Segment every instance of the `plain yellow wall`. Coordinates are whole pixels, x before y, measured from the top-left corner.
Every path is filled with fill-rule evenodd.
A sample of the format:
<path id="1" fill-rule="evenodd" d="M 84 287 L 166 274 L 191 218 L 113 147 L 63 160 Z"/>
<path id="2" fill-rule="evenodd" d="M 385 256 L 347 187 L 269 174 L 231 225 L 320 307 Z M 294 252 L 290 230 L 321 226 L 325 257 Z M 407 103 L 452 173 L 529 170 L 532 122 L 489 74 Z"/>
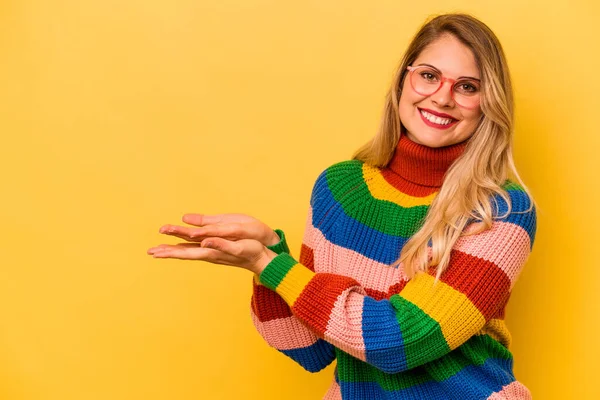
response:
<path id="1" fill-rule="evenodd" d="M 240 269 L 190 261 L 152 259 L 145 250 L 158 244 L 178 242 L 157 233 L 160 225 L 179 222 L 183 213 L 245 212 L 287 232 L 294 254 L 298 253 L 312 184 L 322 168 L 345 159 L 375 133 L 391 74 L 412 35 L 430 14 L 462 10 L 480 18 L 494 30 L 504 46 L 514 79 L 517 111 L 515 163 L 540 204 L 538 232 L 533 254 L 514 291 L 508 310 L 517 378 L 530 387 L 536 399 L 591 399 L 600 396 L 595 376 L 600 359 L 598 337 L 599 271 L 596 251 L 600 222 L 598 186 L 599 160 L 599 8 L 594 1 L 452 1 L 407 2 L 403 1 L 147 0 L 4 0 L 0 5 L 0 168 L 1 172 L 0 243 L 0 398 L 9 400 L 204 399 L 320 399 L 332 378 L 333 364 L 319 374 L 310 374 L 262 341 L 250 320 L 251 273 Z"/>

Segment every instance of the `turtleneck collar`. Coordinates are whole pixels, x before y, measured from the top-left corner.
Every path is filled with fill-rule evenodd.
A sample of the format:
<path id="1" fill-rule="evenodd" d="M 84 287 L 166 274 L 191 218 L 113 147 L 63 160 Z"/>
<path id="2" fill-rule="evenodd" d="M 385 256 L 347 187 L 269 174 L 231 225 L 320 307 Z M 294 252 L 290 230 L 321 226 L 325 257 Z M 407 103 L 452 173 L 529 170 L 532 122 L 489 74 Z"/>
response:
<path id="1" fill-rule="evenodd" d="M 441 187 L 446 172 L 454 161 L 463 153 L 469 140 L 449 146 L 438 148 L 433 148 L 411 141 L 405 133 L 402 133 L 393 157 L 387 168 L 406 180 L 414 184 L 430 187 Z"/>

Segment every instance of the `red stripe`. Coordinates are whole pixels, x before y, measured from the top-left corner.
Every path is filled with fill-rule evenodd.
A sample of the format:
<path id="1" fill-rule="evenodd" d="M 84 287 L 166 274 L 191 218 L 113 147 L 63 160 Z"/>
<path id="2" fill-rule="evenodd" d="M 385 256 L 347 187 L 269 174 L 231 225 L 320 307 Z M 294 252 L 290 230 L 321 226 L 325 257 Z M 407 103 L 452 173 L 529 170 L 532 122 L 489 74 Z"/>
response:
<path id="1" fill-rule="evenodd" d="M 253 292 L 251 300 L 251 305 L 253 311 L 261 322 L 271 321 L 270 320 L 288 317 L 292 315 L 289 305 L 274 291 L 262 285 L 258 285 L 253 281 Z"/>
<path id="2" fill-rule="evenodd" d="M 508 276 L 498 266 L 491 262 L 462 252 L 457 250 L 452 250 L 450 262 L 448 269 L 441 275 L 441 280 L 467 296 L 487 320 L 493 317 L 506 303 L 510 294 L 510 288 L 511 282 Z"/>
<path id="3" fill-rule="evenodd" d="M 403 178 L 395 173 L 389 169 L 385 168 L 381 170 L 382 175 L 387 182 L 403 193 L 411 196 L 418 197 L 425 197 L 435 192 L 439 191 L 439 187 L 428 187 L 415 184 Z"/>
<path id="4" fill-rule="evenodd" d="M 503 319 L 504 321 L 505 317 L 506 307 L 506 302 L 493 317 L 499 319 Z"/>
<path id="5" fill-rule="evenodd" d="M 330 318 L 330 314 L 340 294 L 350 287 L 359 285 L 354 279 L 345 276 L 327 273 L 317 273 L 309 282 L 295 302 L 293 308 L 294 314 L 301 320 L 305 321 L 310 325 L 311 329 L 321 337 L 323 336 Z"/>
<path id="6" fill-rule="evenodd" d="M 314 272 L 314 254 L 312 249 L 303 243 L 301 246 L 301 249 L 299 258 L 299 262 Z"/>
<path id="7" fill-rule="evenodd" d="M 374 289 L 368 288 L 364 288 L 368 296 L 373 298 L 378 301 L 385 299 L 389 299 L 393 295 L 399 293 L 406 285 L 408 281 L 401 281 L 390 286 L 387 292 L 379 291 Z"/>

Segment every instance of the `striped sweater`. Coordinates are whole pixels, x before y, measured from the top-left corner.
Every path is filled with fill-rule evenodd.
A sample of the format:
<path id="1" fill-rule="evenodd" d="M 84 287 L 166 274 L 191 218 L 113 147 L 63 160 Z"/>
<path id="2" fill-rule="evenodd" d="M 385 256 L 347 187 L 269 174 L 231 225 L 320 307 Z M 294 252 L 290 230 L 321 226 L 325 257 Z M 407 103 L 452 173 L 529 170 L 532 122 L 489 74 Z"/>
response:
<path id="1" fill-rule="evenodd" d="M 282 231 L 276 230 L 282 240 L 270 249 L 278 253 L 260 275 L 254 274 L 251 315 L 258 332 L 271 345 L 311 372 L 317 372 L 337 359 L 332 384 L 322 399 L 531 399 L 531 393 L 513 375 L 513 359 L 509 348 L 511 337 L 504 321 L 505 309 L 512 289 L 532 249 L 536 228 L 535 209 L 526 213 L 531 201 L 521 187 L 508 180 L 503 187 L 511 199 L 512 211 L 506 216 L 507 203 L 498 195 L 492 203 L 496 218 L 491 229 L 475 235 L 461 236 L 452 249 L 450 264 L 434 286 L 435 268 L 408 279 L 401 269 L 388 266 L 397 259 L 404 244 L 419 228 L 443 181 L 444 173 L 466 148 L 465 142 L 442 148 L 430 148 L 416 143 L 402 135 L 392 160 L 386 168 L 376 168 L 356 160 L 337 163 L 320 174 L 313 188 L 305 232 L 298 260 L 291 256 Z"/>

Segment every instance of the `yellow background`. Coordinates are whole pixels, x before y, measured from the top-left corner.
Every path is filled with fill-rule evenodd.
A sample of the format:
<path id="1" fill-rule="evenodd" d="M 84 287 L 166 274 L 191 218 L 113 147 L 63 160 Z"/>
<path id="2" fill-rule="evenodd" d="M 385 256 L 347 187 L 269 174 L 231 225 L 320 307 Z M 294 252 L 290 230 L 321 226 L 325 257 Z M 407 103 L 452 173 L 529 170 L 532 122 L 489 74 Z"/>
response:
<path id="1" fill-rule="evenodd" d="M 600 57 L 598 51 L 600 9 L 595 1 L 453 1 L 407 2 L 403 1 L 149 0 L 3 0 L 0 4 L 0 169 L 1 173 L 0 242 L 0 399 L 320 399 L 332 378 L 334 363 L 319 374 L 310 374 L 262 341 L 250 320 L 251 272 L 194 261 L 152 259 L 145 251 L 156 244 L 178 242 L 157 233 L 160 225 L 179 222 L 183 213 L 246 212 L 286 231 L 294 254 L 298 254 L 311 187 L 321 169 L 345 158 L 375 133 L 392 73 L 412 35 L 430 14 L 462 10 L 480 18 L 496 32 L 506 51 L 515 84 L 517 112 L 515 160 L 540 205 L 537 240 L 530 261 L 516 286 L 508 310 L 508 323 L 514 338 L 515 375 L 531 389 L 536 399 L 598 399 L 598 316 L 600 219 L 598 210 Z"/>

